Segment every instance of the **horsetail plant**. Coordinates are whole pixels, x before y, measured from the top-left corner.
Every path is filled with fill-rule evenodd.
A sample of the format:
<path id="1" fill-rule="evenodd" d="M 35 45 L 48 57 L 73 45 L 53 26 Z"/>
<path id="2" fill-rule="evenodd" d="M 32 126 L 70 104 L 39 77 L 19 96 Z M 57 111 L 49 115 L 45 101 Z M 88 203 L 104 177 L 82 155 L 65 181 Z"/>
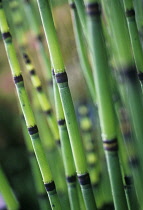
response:
<path id="1" fill-rule="evenodd" d="M 37 193 L 38 202 L 41 210 L 51 210 L 50 203 L 48 198 L 46 194 L 46 192 L 42 181 L 42 177 L 38 166 L 34 151 L 32 144 L 32 143 L 28 134 L 25 124 L 24 120 L 24 116 L 22 114 L 21 118 L 22 124 L 22 128 L 24 136 L 24 138 L 26 145 L 30 163 L 33 177 L 34 178 L 34 182 Z"/>
<path id="2" fill-rule="evenodd" d="M 48 99 L 46 96 L 46 95 L 42 88 L 42 84 L 37 74 L 36 73 L 35 69 L 28 55 L 28 54 L 24 53 L 23 56 L 25 60 L 26 67 L 29 73 L 30 73 L 31 79 L 33 85 L 36 90 L 36 91 L 38 98 L 40 104 L 43 111 L 46 115 L 46 118 L 47 120 L 52 133 L 55 141 L 58 144 L 56 145 L 60 145 L 59 133 L 58 128 L 56 121 L 56 119 L 52 110 L 52 108 Z"/>
<path id="3" fill-rule="evenodd" d="M 100 15 L 101 14 L 100 7 L 98 1 L 86 0 L 87 24 L 88 31 L 90 36 L 89 43 L 90 49 L 92 53 L 92 64 L 95 84 L 97 96 L 98 109 L 102 134 L 103 144 L 104 149 L 106 158 L 110 181 L 114 204 L 116 210 L 127 210 L 128 208 L 123 186 L 121 171 L 118 155 L 117 131 L 116 123 L 116 119 L 111 95 L 111 91 L 109 81 L 109 76 L 107 75 L 109 72 L 109 68 L 107 58 L 105 43 L 103 36 L 102 28 L 101 24 Z M 106 108 L 104 107 L 106 103 Z M 115 171 L 114 166 L 116 169 Z"/>
<path id="4" fill-rule="evenodd" d="M 85 155 L 83 148 L 79 131 L 76 118 L 74 109 L 71 95 L 68 84 L 68 80 L 60 48 L 54 24 L 50 7 L 49 1 L 41 0 L 38 3 L 39 8 L 43 25 L 44 27 L 46 37 L 49 49 L 51 60 L 54 70 L 56 80 L 59 90 L 63 108 L 66 122 L 69 135 L 70 141 L 71 146 L 74 160 L 79 182 L 82 190 L 83 196 L 85 202 L 86 208 L 92 210 L 92 209 L 96 209 L 96 206 L 92 189 L 89 175 L 87 169 L 87 165 Z"/>
<path id="5" fill-rule="evenodd" d="M 12 41 L 12 39 L 7 22 L 3 8 L 2 1 L 0 1 L 0 27 L 4 43 L 12 73 L 18 96 L 22 110 L 26 123 L 28 130 L 32 143 L 41 172 L 43 180 L 45 186 L 49 197 L 50 203 L 52 208 L 57 209 L 61 209 L 60 201 L 59 201 L 56 190 L 52 175 L 44 152 L 41 143 L 38 131 L 34 117 L 29 101 L 28 96 L 25 89 L 24 84 L 23 78 L 21 72 L 20 67 Z"/>
<path id="6" fill-rule="evenodd" d="M 62 155 L 64 164 L 66 178 L 67 182 L 68 190 L 70 205 L 72 210 L 80 209 L 78 194 L 77 183 L 76 178 L 76 174 L 74 162 L 70 144 L 69 137 L 67 129 L 64 115 L 60 97 L 58 87 L 55 80 L 54 70 L 53 73 L 53 85 L 54 89 L 55 105 L 57 118 L 60 136 L 61 142 Z"/>
<path id="7" fill-rule="evenodd" d="M 13 192 L 11 187 L 10 186 L 8 181 L 3 171 L 1 165 L 0 168 L 0 192 L 2 195 L 5 201 L 6 205 L 8 209 L 9 210 L 18 210 L 20 208 L 19 203 L 16 198 Z"/>

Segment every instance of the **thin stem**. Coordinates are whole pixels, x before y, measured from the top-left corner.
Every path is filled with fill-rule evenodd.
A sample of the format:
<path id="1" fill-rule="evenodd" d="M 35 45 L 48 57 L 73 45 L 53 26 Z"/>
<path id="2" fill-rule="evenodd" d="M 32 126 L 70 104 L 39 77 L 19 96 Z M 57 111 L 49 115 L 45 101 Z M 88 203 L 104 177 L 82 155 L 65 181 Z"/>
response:
<path id="1" fill-rule="evenodd" d="M 18 210 L 19 208 L 20 207 L 18 202 L 12 190 L 6 177 L 0 165 L 0 191 L 5 201 L 6 205 L 8 209 L 9 210 Z"/>
<path id="2" fill-rule="evenodd" d="M 26 123 L 35 153 L 40 169 L 45 186 L 50 199 L 51 207 L 57 209 L 61 209 L 59 200 L 57 195 L 55 186 L 49 166 L 44 152 L 41 143 L 39 135 L 38 130 L 32 110 L 29 101 L 28 96 L 25 89 L 23 79 L 21 72 L 19 63 L 16 54 L 12 41 L 12 38 L 10 33 L 9 30 L 7 22 L 3 8 L 2 2 L 0 2 L 0 27 L 8 58 L 8 59 L 11 69 L 12 74 L 16 88 L 18 96 L 22 110 Z"/>
<path id="3" fill-rule="evenodd" d="M 87 167 L 84 150 L 83 151 L 83 146 L 81 142 L 81 139 L 76 118 L 73 104 L 71 95 L 68 84 L 67 74 L 66 74 L 63 60 L 62 55 L 58 41 L 58 40 L 50 8 L 49 1 L 42 0 L 38 1 L 38 3 L 42 21 L 44 28 L 47 41 L 51 58 L 52 64 L 54 68 L 55 75 L 59 90 L 63 108 L 66 122 L 70 140 L 73 156 L 78 177 L 81 187 L 85 203 L 87 209 L 96 209 L 96 206 L 93 193 L 91 186 L 89 175 L 87 171 Z"/>

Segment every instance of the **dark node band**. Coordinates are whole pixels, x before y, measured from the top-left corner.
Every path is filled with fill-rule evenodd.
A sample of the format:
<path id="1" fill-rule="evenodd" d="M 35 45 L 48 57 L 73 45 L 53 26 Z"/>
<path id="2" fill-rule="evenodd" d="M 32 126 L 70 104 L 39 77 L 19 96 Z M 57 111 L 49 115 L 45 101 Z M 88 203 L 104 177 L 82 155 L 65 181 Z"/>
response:
<path id="1" fill-rule="evenodd" d="M 78 178 L 80 185 L 84 185 L 91 184 L 89 174 L 87 173 L 83 175 L 78 175 Z"/>
<path id="2" fill-rule="evenodd" d="M 111 140 L 103 140 L 103 146 L 106 151 L 117 151 L 118 149 L 117 139 L 115 138 Z"/>
<path id="3" fill-rule="evenodd" d="M 138 73 L 138 77 L 140 81 L 143 81 L 143 72 L 139 72 L 141 73 Z"/>
<path id="4" fill-rule="evenodd" d="M 87 4 L 86 7 L 86 13 L 91 16 L 99 16 L 101 13 L 101 9 L 99 4 L 97 3 L 89 3 L 91 4 Z"/>
<path id="5" fill-rule="evenodd" d="M 58 139 L 57 138 L 56 143 L 59 148 L 61 146 L 61 142 L 60 139 Z"/>
<path id="6" fill-rule="evenodd" d="M 43 41 L 43 36 L 39 34 L 37 37 L 37 40 L 41 42 Z"/>
<path id="7" fill-rule="evenodd" d="M 44 184 L 47 192 L 48 192 L 52 191 L 56 189 L 55 186 L 55 184 L 53 180 L 51 183 L 48 183 Z"/>
<path id="8" fill-rule="evenodd" d="M 11 7 L 12 12 L 16 12 L 14 11 L 18 10 L 18 5 L 15 5 Z"/>
<path id="9" fill-rule="evenodd" d="M 69 4 L 71 9 L 76 9 L 76 6 L 74 2 Z"/>
<path id="10" fill-rule="evenodd" d="M 47 199 L 47 194 L 45 193 L 41 193 L 37 194 L 38 199 Z"/>
<path id="11" fill-rule="evenodd" d="M 135 10 L 133 9 L 128 10 L 127 8 L 126 13 L 127 18 L 128 17 L 132 17 L 135 16 Z"/>
<path id="12" fill-rule="evenodd" d="M 124 177 L 126 185 L 131 185 L 133 182 L 132 177 L 130 176 L 126 176 Z"/>
<path id="13" fill-rule="evenodd" d="M 36 86 L 36 90 L 39 92 L 42 92 L 42 86 L 38 86 L 37 88 Z"/>
<path id="14" fill-rule="evenodd" d="M 55 73 L 53 68 L 52 71 L 52 75 L 55 76 Z"/>
<path id="15" fill-rule="evenodd" d="M 72 175 L 74 176 L 67 176 L 66 179 L 68 183 L 72 183 L 76 182 L 76 175 Z"/>
<path id="16" fill-rule="evenodd" d="M 50 110 L 45 111 L 46 116 L 47 115 L 51 115 L 52 113 L 52 109 L 48 109 Z"/>
<path id="17" fill-rule="evenodd" d="M 8 38 L 12 38 L 10 32 L 4 32 L 6 33 L 2 33 L 2 37 L 4 40 Z"/>
<path id="18" fill-rule="evenodd" d="M 57 83 L 63 83 L 68 82 L 68 80 L 67 73 L 65 72 L 61 72 L 63 73 L 59 73 L 55 74 L 56 79 Z"/>
<path id="19" fill-rule="evenodd" d="M 129 67 L 125 69 L 123 69 L 125 70 L 120 73 L 121 79 L 122 80 L 124 81 L 124 78 L 130 81 L 132 81 L 136 80 L 137 76 L 136 66 L 135 68 L 135 66 L 131 66 Z"/>
<path id="20" fill-rule="evenodd" d="M 13 77 L 14 81 L 15 85 L 16 84 L 23 81 L 23 79 L 22 75 L 18 75 L 20 76 L 15 76 Z"/>
<path id="21" fill-rule="evenodd" d="M 65 124 L 65 119 L 60 119 L 62 120 L 58 120 L 58 125 L 61 126 Z"/>
<path id="22" fill-rule="evenodd" d="M 27 63 L 31 63 L 31 60 L 30 60 L 28 55 L 25 53 L 23 53 L 23 58 L 24 58 L 26 63 L 29 64 Z"/>
<path id="23" fill-rule="evenodd" d="M 35 75 L 36 74 L 35 69 L 33 69 L 29 71 L 30 75 Z"/>
<path id="24" fill-rule="evenodd" d="M 130 163 L 131 167 L 138 167 L 139 165 L 139 161 L 137 157 L 134 157 L 129 160 L 129 165 Z"/>
<path id="25" fill-rule="evenodd" d="M 32 127 L 30 127 L 29 126 L 28 131 L 30 135 L 32 135 L 38 133 L 38 129 L 36 125 Z"/>

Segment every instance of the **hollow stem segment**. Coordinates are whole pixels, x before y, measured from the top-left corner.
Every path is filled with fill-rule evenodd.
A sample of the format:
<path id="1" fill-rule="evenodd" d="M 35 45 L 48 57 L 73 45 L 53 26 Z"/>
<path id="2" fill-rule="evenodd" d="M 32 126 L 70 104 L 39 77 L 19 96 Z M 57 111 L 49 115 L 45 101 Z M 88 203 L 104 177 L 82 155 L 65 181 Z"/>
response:
<path id="1" fill-rule="evenodd" d="M 142 48 L 138 31 L 137 26 L 135 19 L 135 12 L 132 0 L 123 0 L 125 12 L 128 25 L 130 38 L 135 61 L 138 72 L 138 76 L 141 83 L 142 85 L 143 79 L 143 52 Z"/>
<path id="2" fill-rule="evenodd" d="M 0 191 L 5 201 L 6 205 L 8 209 L 9 210 L 18 210 L 19 208 L 20 207 L 18 202 L 12 190 L 6 177 L 0 165 Z"/>
<path id="3" fill-rule="evenodd" d="M 34 151 L 32 144 L 32 143 L 28 134 L 25 124 L 23 114 L 21 119 L 22 123 L 22 128 L 24 136 L 24 138 L 26 145 L 30 163 L 33 177 L 34 179 L 34 183 L 36 188 L 38 201 L 39 205 L 41 210 L 51 210 L 50 203 L 47 197 L 45 189 L 42 181 L 42 177 L 37 163 Z"/>
<path id="4" fill-rule="evenodd" d="M 68 79 L 65 70 L 64 64 L 57 37 L 51 11 L 49 1 L 43 0 L 38 0 L 38 3 L 41 16 L 49 49 L 50 54 L 53 67 L 54 67 L 54 71 L 56 80 L 59 90 L 63 108 L 66 122 L 70 140 L 73 156 L 75 164 L 76 170 L 81 187 L 86 207 L 91 210 L 96 208 L 96 206 L 93 193 L 89 176 L 87 169 L 87 167 L 84 150 L 83 151 L 83 146 L 80 135 L 76 118 L 72 99 L 70 91 L 68 84 Z"/>
<path id="5" fill-rule="evenodd" d="M 57 195 L 55 186 L 49 166 L 44 152 L 41 143 L 37 126 L 35 121 L 33 112 L 31 108 L 26 90 L 25 90 L 23 78 L 21 72 L 20 67 L 12 41 L 12 39 L 7 22 L 3 8 L 2 3 L 2 1 L 0 1 L 0 27 L 6 51 L 11 69 L 12 74 L 16 88 L 18 96 L 22 110 L 26 123 L 29 134 L 31 138 L 32 143 L 38 163 L 42 176 L 44 184 L 50 199 L 51 207 L 58 210 L 61 209 L 60 203 Z"/>
<path id="6" fill-rule="evenodd" d="M 72 210 L 76 210 L 80 209 L 78 197 L 77 187 L 76 172 L 73 157 L 70 144 L 69 137 L 66 124 L 62 106 L 59 92 L 58 87 L 55 80 L 54 70 L 53 73 L 53 84 L 54 90 L 55 104 L 57 119 L 59 130 L 61 142 L 62 155 L 63 159 L 66 177 L 68 187 L 68 191 L 70 204 Z"/>
<path id="7" fill-rule="evenodd" d="M 28 55 L 24 53 L 23 56 L 25 61 L 26 67 L 31 77 L 31 80 L 33 85 L 36 90 L 37 96 L 41 107 L 43 111 L 46 115 L 46 118 L 52 133 L 54 137 L 55 141 L 57 144 L 58 145 L 60 144 L 59 135 L 58 127 L 56 121 L 56 119 L 52 110 L 52 108 L 48 99 L 48 98 L 43 90 L 41 81 L 40 80 L 40 79 L 36 73 L 34 66 L 31 61 Z"/>
<path id="8" fill-rule="evenodd" d="M 89 45 L 92 52 L 92 65 L 94 74 L 95 88 L 96 86 L 97 99 L 99 114 L 101 129 L 102 133 L 103 145 L 107 162 L 107 164 L 112 191 L 114 204 L 116 210 L 126 210 L 128 209 L 125 195 L 123 185 L 120 166 L 118 155 L 118 150 L 116 124 L 116 120 L 113 105 L 110 86 L 108 72 L 109 74 L 109 69 L 105 44 L 101 23 L 100 16 L 101 12 L 100 7 L 97 1 L 93 1 L 87 0 L 86 3 L 87 20 L 88 30 L 90 38 Z"/>

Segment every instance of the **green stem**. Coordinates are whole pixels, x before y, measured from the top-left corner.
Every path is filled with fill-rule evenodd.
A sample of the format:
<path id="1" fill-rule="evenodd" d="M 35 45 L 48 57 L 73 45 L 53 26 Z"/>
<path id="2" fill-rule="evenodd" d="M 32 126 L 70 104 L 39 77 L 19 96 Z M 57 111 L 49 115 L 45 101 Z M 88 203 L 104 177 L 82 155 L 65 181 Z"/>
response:
<path id="1" fill-rule="evenodd" d="M 61 142 L 62 155 L 64 164 L 65 172 L 67 181 L 70 204 L 72 210 L 77 210 L 80 208 L 79 203 L 77 188 L 76 175 L 75 167 L 72 153 L 70 144 L 69 137 L 67 129 L 64 115 L 60 97 L 58 87 L 56 83 L 55 78 L 54 71 L 53 74 L 53 82 L 54 88 L 55 104 L 56 108 L 57 118 L 59 129 L 60 134 Z"/>
<path id="2" fill-rule="evenodd" d="M 118 154 L 116 123 L 116 120 L 113 105 L 109 80 L 109 73 L 110 73 L 107 59 L 107 55 L 106 50 L 101 23 L 100 16 L 101 11 L 100 11 L 98 1 L 92 1 L 88 0 L 86 3 L 88 31 L 90 37 L 89 42 L 90 48 L 92 52 L 92 65 L 94 73 L 94 78 L 97 96 L 97 100 L 99 113 L 100 122 L 102 134 L 103 144 L 105 152 L 107 163 L 109 175 L 115 208 L 117 210 L 126 210 L 128 209 L 125 195 L 124 191 L 122 178 Z"/>
<path id="3" fill-rule="evenodd" d="M 83 149 L 83 145 L 82 145 L 75 113 L 72 99 L 68 84 L 67 74 L 66 74 L 63 60 L 59 45 L 57 36 L 50 8 L 49 1 L 43 0 L 38 1 L 38 3 L 41 16 L 49 49 L 50 54 L 51 58 L 52 64 L 54 68 L 55 75 L 59 90 L 63 108 L 66 122 L 70 140 L 73 156 L 78 177 L 82 190 L 85 203 L 86 207 L 91 210 L 96 208 L 96 206 L 93 193 L 91 186 L 89 175 L 87 171 L 87 167 L 84 150 Z"/>
<path id="4" fill-rule="evenodd" d="M 25 89 L 23 79 L 21 72 L 19 63 L 16 54 L 12 41 L 12 38 L 10 33 L 9 30 L 7 22 L 3 8 L 2 2 L 0 2 L 0 27 L 8 58 L 9 63 L 11 68 L 12 74 L 16 88 L 18 96 L 22 110 L 26 123 L 28 130 L 30 136 L 37 160 L 39 165 L 43 180 L 44 183 L 49 196 L 50 201 L 52 208 L 59 209 L 57 210 L 61 209 L 59 200 L 57 195 L 55 186 L 49 166 L 44 152 L 41 143 L 38 130 L 31 107 L 29 101 L 28 96 Z"/>
<path id="5" fill-rule="evenodd" d="M 19 208 L 19 204 L 11 188 L 5 175 L 0 165 L 0 191 L 5 201 L 6 205 L 8 209 L 9 210 L 18 210 Z"/>

